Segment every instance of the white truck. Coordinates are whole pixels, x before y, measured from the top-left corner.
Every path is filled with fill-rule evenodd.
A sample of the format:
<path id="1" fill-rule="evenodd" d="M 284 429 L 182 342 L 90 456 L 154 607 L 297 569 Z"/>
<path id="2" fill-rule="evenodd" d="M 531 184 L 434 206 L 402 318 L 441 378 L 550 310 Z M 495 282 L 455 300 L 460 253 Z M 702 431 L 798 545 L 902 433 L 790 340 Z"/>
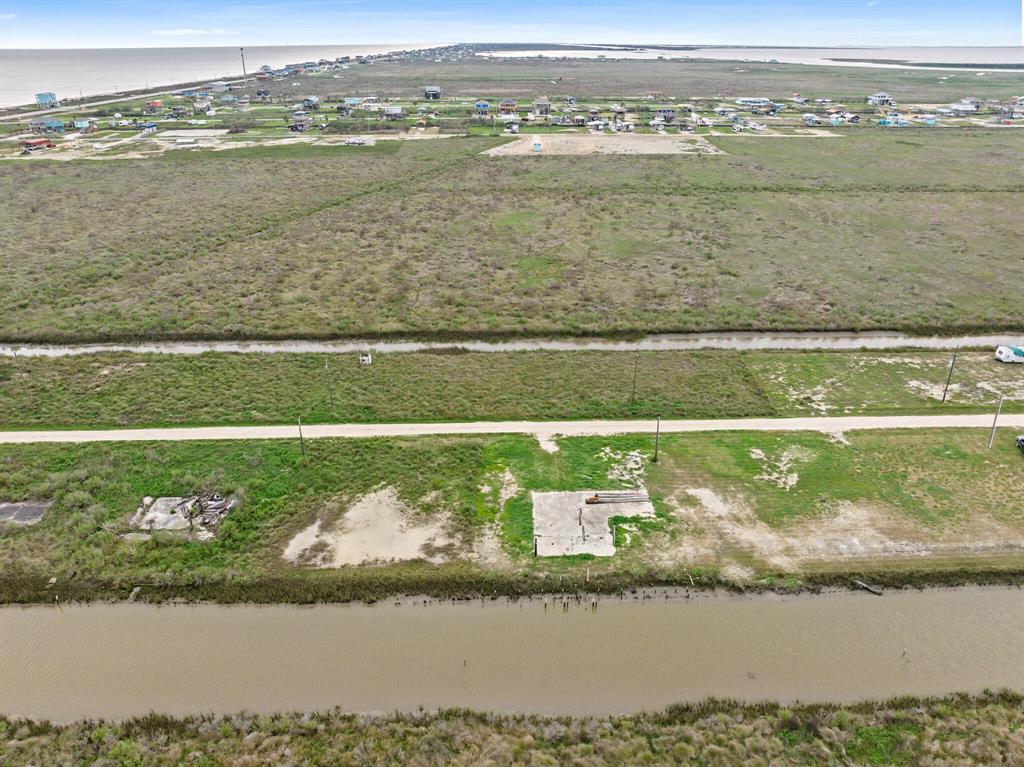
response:
<path id="1" fill-rule="evenodd" d="M 995 355 L 996 359 L 1005 363 L 1024 363 L 1024 347 L 1018 346 L 999 346 L 996 350 Z"/>

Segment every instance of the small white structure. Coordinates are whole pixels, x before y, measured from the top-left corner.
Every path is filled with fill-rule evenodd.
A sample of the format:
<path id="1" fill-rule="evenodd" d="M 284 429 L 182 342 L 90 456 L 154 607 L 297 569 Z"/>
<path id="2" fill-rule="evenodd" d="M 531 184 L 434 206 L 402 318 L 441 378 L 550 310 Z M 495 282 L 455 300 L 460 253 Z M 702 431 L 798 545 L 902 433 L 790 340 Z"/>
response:
<path id="1" fill-rule="evenodd" d="M 367 351 L 361 352 L 359 356 L 359 365 L 371 365 L 373 360 L 372 354 L 368 349 Z"/>
<path id="2" fill-rule="evenodd" d="M 995 356 L 997 360 L 1007 363 L 1024 363 L 1024 347 L 999 346 L 996 351 Z"/>

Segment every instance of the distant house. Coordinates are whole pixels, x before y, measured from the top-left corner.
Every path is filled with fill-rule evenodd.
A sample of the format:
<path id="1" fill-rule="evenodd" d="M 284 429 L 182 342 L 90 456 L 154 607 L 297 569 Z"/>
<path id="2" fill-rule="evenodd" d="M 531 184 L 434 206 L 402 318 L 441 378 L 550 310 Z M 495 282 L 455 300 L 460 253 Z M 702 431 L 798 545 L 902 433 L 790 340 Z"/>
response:
<path id="1" fill-rule="evenodd" d="M 158 126 L 155 122 L 144 122 L 139 126 L 142 130 L 142 134 L 148 134 L 152 133 L 156 131 Z"/>
<path id="2" fill-rule="evenodd" d="M 517 112 L 518 106 L 516 99 L 506 98 L 499 103 L 499 114 L 514 114 Z"/>
<path id="3" fill-rule="evenodd" d="M 887 92 L 878 92 L 868 97 L 867 102 L 869 105 L 882 106 L 889 106 L 895 103 L 893 98 Z"/>
<path id="4" fill-rule="evenodd" d="M 31 121 L 29 126 L 31 131 L 35 133 L 54 133 L 63 134 L 65 131 L 65 124 L 62 120 L 56 119 L 42 119 Z"/>
<path id="5" fill-rule="evenodd" d="M 676 118 L 676 110 L 669 108 L 661 108 L 656 111 L 656 117 L 667 123 L 674 121 Z"/>
<path id="6" fill-rule="evenodd" d="M 309 96 L 304 99 L 302 103 L 303 109 L 310 110 L 314 110 L 318 109 L 320 105 L 320 101 L 319 97 L 315 96 Z"/>
<path id="7" fill-rule="evenodd" d="M 91 133 L 98 130 L 97 122 L 96 118 L 78 118 L 73 121 L 74 128 L 81 133 Z"/>
<path id="8" fill-rule="evenodd" d="M 752 107 L 755 106 L 767 106 L 773 103 L 770 99 L 763 97 L 742 97 L 736 99 L 735 103 L 740 106 Z"/>
<path id="9" fill-rule="evenodd" d="M 565 99 L 565 104 L 571 106 L 576 104 L 576 98 L 573 96 L 566 96 Z"/>
<path id="10" fill-rule="evenodd" d="M 216 81 L 205 86 L 207 90 L 213 93 L 225 93 L 230 89 L 227 83 L 223 81 Z"/>
<path id="11" fill-rule="evenodd" d="M 536 116 L 548 116 L 551 112 L 551 102 L 546 98 L 540 98 L 533 101 L 533 114 Z"/>
<path id="12" fill-rule="evenodd" d="M 35 94 L 35 100 L 38 107 L 45 108 L 50 108 L 59 107 L 60 103 L 54 92 L 41 92 Z"/>
<path id="13" fill-rule="evenodd" d="M 957 116 L 963 116 L 973 114 L 978 111 L 978 104 L 970 100 L 962 100 L 962 101 L 955 103 L 949 105 L 949 109 Z"/>
<path id="14" fill-rule="evenodd" d="M 405 113 L 403 107 L 391 106 L 386 106 L 383 111 L 384 120 L 403 120 L 405 117 Z"/>
<path id="15" fill-rule="evenodd" d="M 791 99 L 795 104 L 803 105 L 809 103 L 810 99 L 806 97 L 800 96 L 799 94 L 795 94 Z"/>
<path id="16" fill-rule="evenodd" d="M 222 104 L 235 104 L 238 102 L 238 98 L 230 94 L 225 94 L 218 95 L 218 101 Z"/>
<path id="17" fill-rule="evenodd" d="M 477 100 L 474 105 L 474 110 L 477 115 L 487 115 L 489 112 L 489 103 L 485 100 Z"/>
<path id="18" fill-rule="evenodd" d="M 442 95 L 442 89 L 436 85 L 432 85 L 424 87 L 424 98 L 427 100 L 440 100 Z"/>

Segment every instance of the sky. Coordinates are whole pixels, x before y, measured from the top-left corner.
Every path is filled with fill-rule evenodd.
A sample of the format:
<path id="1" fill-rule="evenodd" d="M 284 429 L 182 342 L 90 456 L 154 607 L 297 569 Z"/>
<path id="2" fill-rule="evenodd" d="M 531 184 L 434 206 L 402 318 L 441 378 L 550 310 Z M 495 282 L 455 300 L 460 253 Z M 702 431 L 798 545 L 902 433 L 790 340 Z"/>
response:
<path id="1" fill-rule="evenodd" d="M 749 45 L 787 46 L 1022 45 L 1021 18 L 1023 0 L 505 0 L 173 0 L 0 0 L 0 48 L 60 48 L 400 43 L 413 44 L 463 42 L 572 42 Z"/>

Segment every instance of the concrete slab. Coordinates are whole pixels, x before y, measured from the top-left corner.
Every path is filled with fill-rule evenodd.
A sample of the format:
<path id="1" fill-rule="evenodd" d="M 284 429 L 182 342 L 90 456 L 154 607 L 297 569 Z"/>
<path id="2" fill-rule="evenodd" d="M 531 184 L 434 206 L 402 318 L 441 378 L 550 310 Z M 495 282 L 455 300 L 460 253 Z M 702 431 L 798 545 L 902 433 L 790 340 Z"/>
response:
<path id="1" fill-rule="evenodd" d="M 132 525 L 138 529 L 147 530 L 186 530 L 190 527 L 188 517 L 192 505 L 190 497 L 159 497 L 149 505 L 143 503 L 132 520 Z"/>
<path id="2" fill-rule="evenodd" d="M 27 501 L 23 502 L 0 502 L 0 522 L 6 522 L 19 525 L 33 525 L 40 521 L 47 509 L 52 505 L 53 501 Z"/>
<path id="3" fill-rule="evenodd" d="M 613 534 L 608 521 L 612 517 L 632 517 L 653 518 L 656 512 L 649 501 L 639 502 L 596 504 L 586 504 L 585 500 L 599 491 L 590 490 L 566 492 L 531 492 L 536 550 L 537 556 L 563 556 L 579 554 L 589 554 L 597 556 L 613 556 L 616 551 Z M 604 495 L 611 495 L 612 491 L 600 491 Z M 633 494 L 635 490 L 622 492 Z"/>

